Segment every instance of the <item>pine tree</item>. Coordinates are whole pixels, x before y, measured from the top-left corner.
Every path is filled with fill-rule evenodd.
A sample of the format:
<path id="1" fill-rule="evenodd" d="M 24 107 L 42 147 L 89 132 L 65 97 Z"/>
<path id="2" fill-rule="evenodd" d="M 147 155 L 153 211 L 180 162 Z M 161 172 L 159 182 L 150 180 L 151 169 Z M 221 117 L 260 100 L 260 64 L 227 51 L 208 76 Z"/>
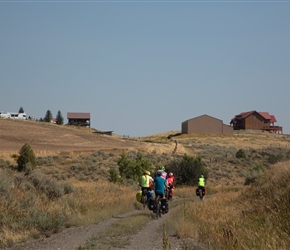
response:
<path id="1" fill-rule="evenodd" d="M 18 171 L 22 171 L 27 170 L 28 165 L 29 167 L 30 165 L 33 170 L 36 166 L 36 158 L 34 152 L 31 148 L 29 144 L 25 143 L 23 147 L 21 148 L 19 152 L 19 156 L 17 160 L 18 166 Z"/>
<path id="2" fill-rule="evenodd" d="M 45 121 L 43 122 L 51 122 L 52 118 L 53 118 L 52 113 L 50 110 L 47 110 L 46 114 L 43 120 Z"/>
<path id="3" fill-rule="evenodd" d="M 56 123 L 59 125 L 63 125 L 64 121 L 63 117 L 60 110 L 57 112 L 56 121 Z"/>
<path id="4" fill-rule="evenodd" d="M 20 113 L 25 113 L 23 107 L 20 107 L 19 111 L 17 112 Z"/>

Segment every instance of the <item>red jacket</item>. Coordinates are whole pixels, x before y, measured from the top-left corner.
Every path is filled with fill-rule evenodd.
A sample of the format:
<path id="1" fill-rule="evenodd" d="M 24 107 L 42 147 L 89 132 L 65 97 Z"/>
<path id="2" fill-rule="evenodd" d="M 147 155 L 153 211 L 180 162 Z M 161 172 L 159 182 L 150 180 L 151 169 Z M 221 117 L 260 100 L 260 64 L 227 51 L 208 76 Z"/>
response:
<path id="1" fill-rule="evenodd" d="M 172 177 L 168 177 L 167 181 L 169 186 L 174 186 L 174 176 L 170 176 Z"/>

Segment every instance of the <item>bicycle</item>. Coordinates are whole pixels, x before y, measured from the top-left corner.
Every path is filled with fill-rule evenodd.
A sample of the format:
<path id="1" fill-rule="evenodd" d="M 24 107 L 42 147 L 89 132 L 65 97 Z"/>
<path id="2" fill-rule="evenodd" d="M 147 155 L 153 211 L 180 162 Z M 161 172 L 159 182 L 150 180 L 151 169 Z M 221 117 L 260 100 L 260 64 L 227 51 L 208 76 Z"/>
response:
<path id="1" fill-rule="evenodd" d="M 204 200 L 204 198 L 206 191 L 205 193 L 205 188 L 199 187 L 196 189 L 196 195 L 199 196 L 200 200 Z"/>
<path id="2" fill-rule="evenodd" d="M 166 193 L 166 197 L 168 201 L 172 199 L 173 197 L 173 191 L 174 187 L 173 186 L 169 186 L 167 192 Z"/>
<path id="3" fill-rule="evenodd" d="M 155 202 L 156 215 L 156 219 L 159 219 L 159 216 L 161 219 L 161 212 L 162 214 L 161 207 L 161 200 L 163 197 L 163 196 L 161 197 L 161 195 L 157 195 Z"/>
<path id="4" fill-rule="evenodd" d="M 147 189 L 145 189 L 143 190 L 142 199 L 143 209 L 146 209 L 147 201 Z"/>

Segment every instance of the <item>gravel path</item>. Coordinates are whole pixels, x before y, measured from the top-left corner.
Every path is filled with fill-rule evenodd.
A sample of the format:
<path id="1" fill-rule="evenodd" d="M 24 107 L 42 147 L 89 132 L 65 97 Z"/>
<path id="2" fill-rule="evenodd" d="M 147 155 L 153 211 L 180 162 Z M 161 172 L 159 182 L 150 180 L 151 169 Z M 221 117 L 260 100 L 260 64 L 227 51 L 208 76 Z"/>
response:
<path id="1" fill-rule="evenodd" d="M 68 228 L 57 234 L 55 234 L 48 238 L 44 238 L 16 245 L 10 248 L 6 248 L 6 250 L 73 250 L 85 245 L 86 241 L 92 238 L 108 228 L 115 222 L 120 219 L 125 219 L 130 216 L 137 214 L 142 213 L 142 210 L 135 210 L 130 212 L 116 216 L 96 224 L 85 226 Z M 120 249 L 133 250 L 140 249 L 144 250 L 148 249 L 153 250 L 161 250 L 163 242 L 163 232 L 162 228 L 163 224 L 170 213 L 178 210 L 178 206 L 169 210 L 169 213 L 164 215 L 159 219 L 155 219 L 155 214 L 152 213 L 152 220 L 148 223 L 136 234 L 131 236 L 130 245 L 122 248 L 108 248 L 111 250 L 116 250 Z M 183 248 L 184 241 L 170 236 L 169 241 L 171 250 L 178 250 Z M 203 250 L 208 249 L 203 247 L 197 242 L 191 240 L 191 249 L 198 250 Z"/>
<path id="2" fill-rule="evenodd" d="M 11 248 L 7 248 L 7 250 L 49 250 L 71 250 L 79 248 L 82 245 L 88 240 L 102 231 L 106 229 L 116 221 L 120 218 L 124 218 L 131 215 L 136 214 L 141 212 L 141 210 L 135 210 L 124 214 L 120 215 L 116 217 L 113 217 L 100 223 L 87 226 L 75 227 L 69 228 L 62 231 L 61 233 L 55 234 L 48 238 L 44 238 L 39 240 L 34 240 L 30 242 L 26 243 L 20 244 Z"/>

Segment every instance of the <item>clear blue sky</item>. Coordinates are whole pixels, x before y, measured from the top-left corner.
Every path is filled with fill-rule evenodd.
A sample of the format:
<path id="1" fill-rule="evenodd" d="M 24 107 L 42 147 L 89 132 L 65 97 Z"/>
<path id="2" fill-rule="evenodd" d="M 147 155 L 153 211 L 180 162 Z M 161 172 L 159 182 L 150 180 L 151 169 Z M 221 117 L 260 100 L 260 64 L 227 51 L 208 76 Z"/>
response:
<path id="1" fill-rule="evenodd" d="M 181 130 L 181 122 L 205 114 L 221 119 L 227 125 L 236 114 L 252 110 L 268 112 L 276 117 L 277 121 L 276 125 L 283 126 L 284 133 L 290 134 L 290 1 L 118 1 L 0 1 L 0 85 L 0 111 L 17 112 L 21 106 L 28 115 L 33 115 L 37 118 L 44 117 L 48 109 L 55 117 L 59 109 L 67 123 L 67 112 L 90 112 L 92 127 L 104 131 L 111 130 L 120 135 L 141 136 L 170 131 Z"/>

